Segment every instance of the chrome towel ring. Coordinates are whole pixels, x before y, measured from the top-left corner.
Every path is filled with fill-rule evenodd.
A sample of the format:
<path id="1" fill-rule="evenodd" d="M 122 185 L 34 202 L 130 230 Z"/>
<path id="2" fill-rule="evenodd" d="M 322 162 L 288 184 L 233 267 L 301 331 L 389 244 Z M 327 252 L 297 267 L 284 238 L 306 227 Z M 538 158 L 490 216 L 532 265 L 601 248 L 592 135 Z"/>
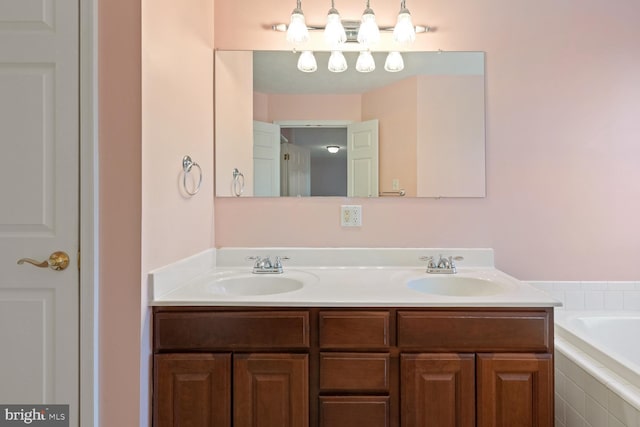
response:
<path id="1" fill-rule="evenodd" d="M 193 162 L 190 156 L 187 155 L 182 158 L 183 176 L 183 189 L 189 196 L 193 196 L 199 192 L 201 185 L 203 176 L 201 167 L 195 162 Z M 189 190 L 187 183 L 187 177 L 191 172 L 194 166 L 198 168 L 199 175 L 198 182 L 193 191 Z"/>
<path id="2" fill-rule="evenodd" d="M 234 168 L 232 174 L 233 174 L 233 178 L 232 189 L 233 193 L 236 197 L 240 197 L 242 194 L 244 190 L 245 180 L 244 175 L 236 168 Z"/>

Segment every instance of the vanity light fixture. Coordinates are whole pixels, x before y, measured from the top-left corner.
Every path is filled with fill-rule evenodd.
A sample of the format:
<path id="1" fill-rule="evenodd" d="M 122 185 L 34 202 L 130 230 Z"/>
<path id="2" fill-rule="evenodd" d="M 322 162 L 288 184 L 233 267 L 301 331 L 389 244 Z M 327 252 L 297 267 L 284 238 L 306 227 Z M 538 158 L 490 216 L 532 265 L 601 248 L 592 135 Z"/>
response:
<path id="1" fill-rule="evenodd" d="M 335 9 L 334 0 L 332 0 L 330 9 L 327 16 L 327 22 L 326 26 L 324 30 L 324 38 L 327 45 L 332 46 L 337 46 L 342 44 L 346 42 L 347 38 L 346 32 L 344 27 L 338 11 Z"/>
<path id="2" fill-rule="evenodd" d="M 300 71 L 309 73 L 310 72 L 315 72 L 317 69 L 317 63 L 314 55 L 312 51 L 303 51 L 300 55 L 298 60 L 297 67 Z"/>
<path id="3" fill-rule="evenodd" d="M 347 70 L 348 66 L 345 56 L 342 51 L 338 50 L 331 51 L 331 54 L 328 63 L 328 67 L 329 71 L 334 72 L 342 72 Z"/>
<path id="4" fill-rule="evenodd" d="M 375 62 L 373 56 L 369 50 L 364 50 L 366 51 L 361 51 L 357 59 L 356 66 L 356 70 L 364 73 L 371 72 L 375 70 Z"/>
<path id="5" fill-rule="evenodd" d="M 389 72 L 398 72 L 404 70 L 404 62 L 401 54 L 397 51 L 393 51 L 388 54 L 385 62 L 384 69 Z"/>
<path id="6" fill-rule="evenodd" d="M 301 0 L 297 0 L 296 8 L 292 11 L 290 19 L 290 23 L 287 29 L 287 41 L 295 44 L 299 44 L 307 42 L 309 38 L 308 28 L 306 24 L 305 19 L 303 12 L 301 8 Z"/>
<path id="7" fill-rule="evenodd" d="M 411 43 L 415 41 L 416 33 L 409 10 L 406 8 L 406 4 L 405 0 L 401 0 L 401 6 L 400 11 L 397 18 L 397 22 L 394 28 L 393 33 L 393 37 L 395 41 L 402 44 L 405 43 Z"/>
<path id="8" fill-rule="evenodd" d="M 376 18 L 374 12 L 370 7 L 370 2 L 367 0 L 365 9 L 361 18 L 361 21 L 357 36 L 357 39 L 360 44 L 367 45 L 377 44 L 380 40 L 380 31 L 376 22 Z"/>
<path id="9" fill-rule="evenodd" d="M 338 153 L 340 147 L 336 145 L 330 145 L 326 147 L 329 153 L 334 154 Z"/>
<path id="10" fill-rule="evenodd" d="M 360 53 L 355 67 L 358 72 L 372 72 L 375 68 L 375 62 L 369 48 L 380 41 L 380 31 L 393 32 L 394 43 L 405 44 L 414 42 L 417 33 L 424 33 L 433 30 L 427 26 L 413 24 L 411 14 L 406 6 L 406 0 L 400 0 L 400 10 L 397 16 L 397 21 L 394 27 L 387 26 L 379 27 L 376 22 L 376 16 L 370 6 L 370 0 L 366 0 L 366 7 L 360 20 L 342 20 L 333 0 L 327 15 L 327 22 L 325 26 L 307 26 L 302 10 L 301 0 L 297 0 L 296 6 L 291 14 L 290 24 L 276 24 L 271 26 L 273 30 L 286 33 L 286 40 L 296 45 L 302 45 L 309 41 L 309 30 L 323 30 L 325 42 L 331 52 L 328 68 L 331 72 L 344 72 L 348 67 L 342 51 L 345 43 L 356 42 L 361 45 Z M 304 72 L 313 72 L 317 70 L 317 63 L 311 50 L 300 49 L 301 53 L 298 63 L 298 69 Z M 404 63 L 400 52 L 396 50 L 388 53 L 384 69 L 389 72 L 398 72 L 404 69 Z"/>

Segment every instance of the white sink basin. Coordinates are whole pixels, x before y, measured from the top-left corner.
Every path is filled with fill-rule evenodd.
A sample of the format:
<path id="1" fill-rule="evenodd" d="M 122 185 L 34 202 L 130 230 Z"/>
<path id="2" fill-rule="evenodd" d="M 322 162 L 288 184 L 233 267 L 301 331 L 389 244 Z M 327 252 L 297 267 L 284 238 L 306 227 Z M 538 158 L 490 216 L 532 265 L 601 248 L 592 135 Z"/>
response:
<path id="1" fill-rule="evenodd" d="M 501 293 L 506 290 L 506 286 L 494 281 L 474 277 L 454 276 L 437 276 L 433 276 L 416 278 L 408 281 L 407 286 L 411 289 L 424 293 L 448 296 L 459 296 L 463 297 L 480 296 L 487 296 Z"/>
<path id="2" fill-rule="evenodd" d="M 276 275 L 260 275 L 248 273 L 247 274 L 235 275 L 228 277 L 223 277 L 215 279 L 208 287 L 208 291 L 213 294 L 235 296 L 250 296 L 267 295 L 291 292 L 303 288 L 305 281 L 299 278 Z"/>

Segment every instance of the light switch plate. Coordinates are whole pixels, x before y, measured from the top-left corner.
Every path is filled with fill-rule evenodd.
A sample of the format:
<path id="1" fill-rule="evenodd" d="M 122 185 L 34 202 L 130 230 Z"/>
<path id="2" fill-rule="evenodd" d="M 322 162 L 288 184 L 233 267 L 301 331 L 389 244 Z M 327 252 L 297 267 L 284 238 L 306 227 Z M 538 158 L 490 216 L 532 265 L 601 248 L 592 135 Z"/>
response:
<path id="1" fill-rule="evenodd" d="M 344 227 L 358 227 L 362 226 L 362 205 L 341 205 L 341 225 Z"/>

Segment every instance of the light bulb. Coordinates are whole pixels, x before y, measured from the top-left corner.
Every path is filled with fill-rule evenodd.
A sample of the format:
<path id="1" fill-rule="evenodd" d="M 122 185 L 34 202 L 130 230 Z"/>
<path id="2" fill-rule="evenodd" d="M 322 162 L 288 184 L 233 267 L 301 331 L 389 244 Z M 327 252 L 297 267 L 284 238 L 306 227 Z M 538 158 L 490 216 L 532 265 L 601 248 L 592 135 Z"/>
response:
<path id="1" fill-rule="evenodd" d="M 408 10 L 405 8 L 400 10 L 400 12 L 398 15 L 396 24 L 393 31 L 393 37 L 396 42 L 401 43 L 410 43 L 414 42 L 416 37 L 415 28 L 413 25 L 411 15 Z"/>
<path id="2" fill-rule="evenodd" d="M 339 146 L 331 145 L 333 146 L 328 146 L 326 147 L 329 153 L 334 154 L 338 153 L 338 152 L 340 148 Z"/>
<path id="3" fill-rule="evenodd" d="M 324 35 L 325 42 L 330 46 L 334 46 L 339 45 L 345 43 L 347 38 L 346 33 L 341 21 L 340 15 L 336 9 L 333 8 L 329 10 L 327 17 L 327 25 L 325 26 Z"/>
<path id="4" fill-rule="evenodd" d="M 373 10 L 369 8 L 367 3 L 367 7 L 364 12 L 361 19 L 361 23 L 358 32 L 357 39 L 360 44 L 368 45 L 378 43 L 380 40 L 380 34 Z"/>
<path id="5" fill-rule="evenodd" d="M 308 29 L 306 25 L 304 15 L 301 9 L 298 7 L 294 9 L 291 15 L 290 23 L 288 28 L 286 37 L 287 41 L 296 44 L 306 43 L 309 39 Z"/>
<path id="6" fill-rule="evenodd" d="M 332 72 L 342 72 L 348 69 L 348 65 L 346 59 L 341 51 L 332 51 L 328 63 L 328 70 Z"/>
<path id="7" fill-rule="evenodd" d="M 386 71 L 391 72 L 398 72 L 404 70 L 404 64 L 402 56 L 398 51 L 391 51 L 387 56 L 384 67 Z"/>
<path id="8" fill-rule="evenodd" d="M 297 65 L 297 67 L 300 71 L 309 73 L 310 72 L 315 72 L 317 69 L 317 63 L 314 55 L 312 51 L 303 51 L 300 55 Z"/>
<path id="9" fill-rule="evenodd" d="M 357 59 L 356 66 L 356 70 L 360 72 L 371 72 L 375 70 L 375 61 L 370 51 L 361 51 Z"/>

